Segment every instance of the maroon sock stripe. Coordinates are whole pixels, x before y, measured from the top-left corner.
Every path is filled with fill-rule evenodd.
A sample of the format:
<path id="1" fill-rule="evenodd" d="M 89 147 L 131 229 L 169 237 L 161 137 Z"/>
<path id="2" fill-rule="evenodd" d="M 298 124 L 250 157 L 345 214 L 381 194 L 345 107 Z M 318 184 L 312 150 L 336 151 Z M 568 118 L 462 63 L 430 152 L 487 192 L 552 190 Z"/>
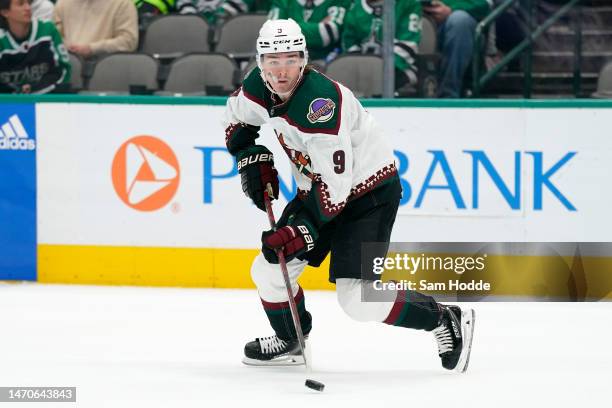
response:
<path id="1" fill-rule="evenodd" d="M 272 302 L 268 302 L 260 298 L 262 303 L 265 310 L 275 310 L 288 309 L 289 307 L 289 301 L 277 303 Z M 303 289 L 300 286 L 299 289 L 297 293 L 294 298 L 297 306 L 303 299 L 304 297 Z"/>
<path id="2" fill-rule="evenodd" d="M 395 325 L 402 314 L 402 311 L 407 302 L 407 290 L 400 290 L 397 294 L 395 302 L 389 314 L 383 323 L 391 325 Z"/>

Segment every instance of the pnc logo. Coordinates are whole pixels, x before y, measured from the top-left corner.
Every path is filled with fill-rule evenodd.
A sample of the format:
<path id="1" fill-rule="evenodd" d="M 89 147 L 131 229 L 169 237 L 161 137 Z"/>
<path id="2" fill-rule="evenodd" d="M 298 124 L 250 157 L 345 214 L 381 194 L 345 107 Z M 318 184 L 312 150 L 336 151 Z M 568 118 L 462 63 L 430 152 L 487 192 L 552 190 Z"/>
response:
<path id="1" fill-rule="evenodd" d="M 179 165 L 176 156 L 169 146 L 161 140 L 152 136 L 143 135 L 133 137 L 121 145 L 114 157 L 112 165 L 112 180 L 115 191 L 121 200 L 131 208 L 141 211 L 153 211 L 161 208 L 168 204 L 175 194 L 179 185 L 180 173 Z"/>

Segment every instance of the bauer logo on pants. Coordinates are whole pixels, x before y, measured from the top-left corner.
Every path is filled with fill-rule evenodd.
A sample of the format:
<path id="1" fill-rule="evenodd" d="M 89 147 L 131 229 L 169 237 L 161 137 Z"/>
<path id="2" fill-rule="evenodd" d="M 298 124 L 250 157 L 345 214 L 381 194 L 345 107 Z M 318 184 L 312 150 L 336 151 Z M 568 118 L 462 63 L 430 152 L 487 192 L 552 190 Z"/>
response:
<path id="1" fill-rule="evenodd" d="M 168 204 L 175 194 L 179 185 L 180 173 L 179 165 L 176 156 L 170 147 L 160 139 L 150 136 L 143 135 L 134 137 L 125 142 L 116 153 L 112 165 L 112 180 L 115 191 L 121 200 L 131 208 L 141 211 L 153 211 L 161 208 Z"/>

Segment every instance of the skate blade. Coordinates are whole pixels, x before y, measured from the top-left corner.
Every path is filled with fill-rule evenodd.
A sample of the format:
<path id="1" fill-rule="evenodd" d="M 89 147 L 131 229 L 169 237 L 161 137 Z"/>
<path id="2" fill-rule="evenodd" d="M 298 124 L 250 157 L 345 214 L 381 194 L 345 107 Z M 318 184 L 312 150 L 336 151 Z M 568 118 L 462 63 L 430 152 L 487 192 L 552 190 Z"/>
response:
<path id="1" fill-rule="evenodd" d="M 461 354 L 457 365 L 455 371 L 462 373 L 466 373 L 468 366 L 471 352 L 473 336 L 475 321 L 475 311 L 472 309 L 467 309 L 462 312 L 462 317 L 461 321 L 463 341 L 463 346 Z"/>
<path id="2" fill-rule="evenodd" d="M 253 366 L 296 366 L 305 364 L 303 356 L 299 355 L 290 355 L 284 356 L 274 359 L 270 360 L 262 360 L 252 359 L 247 357 L 243 357 L 242 364 Z"/>

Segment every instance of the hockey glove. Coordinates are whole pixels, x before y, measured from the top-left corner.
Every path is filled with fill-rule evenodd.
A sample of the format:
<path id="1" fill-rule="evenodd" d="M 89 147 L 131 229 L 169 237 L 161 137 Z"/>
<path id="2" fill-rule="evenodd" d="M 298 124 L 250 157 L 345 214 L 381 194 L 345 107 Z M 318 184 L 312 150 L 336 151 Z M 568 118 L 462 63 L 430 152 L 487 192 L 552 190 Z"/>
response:
<path id="1" fill-rule="evenodd" d="M 235 156 L 242 150 L 255 146 L 255 141 L 259 136 L 260 127 L 250 125 L 242 123 L 231 123 L 225 130 L 225 141 L 229 153 Z"/>
<path id="2" fill-rule="evenodd" d="M 263 246 L 262 251 L 267 261 L 273 264 L 278 264 L 279 261 L 275 250 L 282 248 L 283 253 L 287 262 L 313 249 L 315 245 L 315 241 L 318 237 L 317 231 L 305 222 L 282 227 L 275 231 L 271 230 L 262 232 L 262 240 Z"/>
<path id="3" fill-rule="evenodd" d="M 241 176 L 242 189 L 246 195 L 250 198 L 259 209 L 266 212 L 263 193 L 268 183 L 272 186 L 273 194 L 270 198 L 273 199 L 278 197 L 279 190 L 278 171 L 274 168 L 273 155 L 266 147 L 260 145 L 255 145 L 240 151 L 236 156 L 238 169 Z"/>

